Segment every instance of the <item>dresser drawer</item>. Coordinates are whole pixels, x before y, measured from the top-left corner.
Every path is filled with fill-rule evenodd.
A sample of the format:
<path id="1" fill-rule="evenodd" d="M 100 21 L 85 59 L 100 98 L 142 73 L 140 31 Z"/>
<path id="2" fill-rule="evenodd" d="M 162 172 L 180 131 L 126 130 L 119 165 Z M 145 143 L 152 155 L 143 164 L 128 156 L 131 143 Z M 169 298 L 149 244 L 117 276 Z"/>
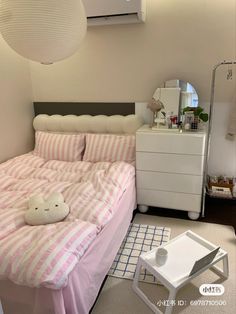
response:
<path id="1" fill-rule="evenodd" d="M 171 192 L 163 191 L 148 190 L 142 189 L 138 189 L 137 192 L 137 202 L 139 205 L 143 205 L 159 207 L 174 209 L 183 210 L 187 211 L 200 212 L 201 206 L 201 195 L 188 194 Z"/>
<path id="2" fill-rule="evenodd" d="M 205 134 L 203 133 L 198 134 L 184 133 L 159 133 L 149 131 L 151 132 L 137 132 L 136 141 L 136 151 L 147 152 L 173 153 L 181 154 L 198 155 L 204 155 L 205 147 Z"/>
<path id="3" fill-rule="evenodd" d="M 140 152 L 136 152 L 136 166 L 137 170 L 152 171 L 164 172 L 184 174 L 201 175 L 203 174 L 204 156 L 191 155 L 169 154 L 164 154 Z"/>
<path id="4" fill-rule="evenodd" d="M 176 192 L 186 193 L 199 194 L 199 196 L 202 192 L 202 181 L 203 177 L 201 176 L 188 175 L 157 172 L 143 171 L 136 171 L 137 187 L 139 189 L 145 189 L 165 191 Z"/>

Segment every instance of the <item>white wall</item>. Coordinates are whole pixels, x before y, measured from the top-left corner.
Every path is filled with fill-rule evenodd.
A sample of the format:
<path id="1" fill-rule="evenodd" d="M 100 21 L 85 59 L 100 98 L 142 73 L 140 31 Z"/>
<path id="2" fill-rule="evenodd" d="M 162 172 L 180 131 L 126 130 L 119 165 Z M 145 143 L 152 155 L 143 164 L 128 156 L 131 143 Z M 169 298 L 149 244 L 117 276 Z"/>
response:
<path id="1" fill-rule="evenodd" d="M 176 78 L 191 82 L 198 92 L 201 103 L 209 102 L 210 90 L 211 72 L 213 65 L 224 59 L 236 58 L 236 0 L 223 1 L 207 0 L 147 0 L 147 23 L 138 25 L 119 25 L 98 27 L 89 29 L 85 40 L 76 54 L 68 59 L 50 66 L 45 66 L 31 62 L 31 70 L 33 86 L 33 96 L 35 101 L 132 101 L 145 102 L 149 100 L 155 90 L 164 80 Z M 216 102 L 231 103 L 234 92 L 235 80 L 230 83 L 224 79 L 227 68 L 218 70 L 218 80 L 220 87 L 216 93 Z M 222 107 L 217 113 L 218 117 L 222 114 L 227 115 L 226 107 Z M 214 154 L 219 155 L 221 145 L 214 145 Z M 221 142 L 225 143 L 224 134 L 220 133 Z M 225 126 L 218 128 L 218 132 L 224 132 Z M 214 171 L 218 171 L 218 163 L 213 162 L 215 168 Z"/>
<path id="2" fill-rule="evenodd" d="M 0 162 L 12 157 L 29 151 L 32 147 L 33 140 L 32 121 L 33 114 L 31 81 L 29 65 L 28 61 L 19 56 L 7 46 L 4 40 L 0 36 Z"/>
<path id="3" fill-rule="evenodd" d="M 221 175 L 236 176 L 236 140 L 230 140 L 226 138 L 227 130 L 227 126 L 231 113 L 232 107 L 236 105 L 235 103 L 215 103 L 213 114 L 212 136 L 211 139 L 209 162 L 209 173 L 212 175 Z"/>

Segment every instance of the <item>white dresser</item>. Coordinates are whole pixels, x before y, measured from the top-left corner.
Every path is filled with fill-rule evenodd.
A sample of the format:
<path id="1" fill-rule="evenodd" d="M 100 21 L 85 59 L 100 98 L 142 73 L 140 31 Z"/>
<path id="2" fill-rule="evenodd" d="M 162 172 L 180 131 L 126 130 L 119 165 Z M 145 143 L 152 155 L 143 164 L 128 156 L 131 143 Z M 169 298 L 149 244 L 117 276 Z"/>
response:
<path id="1" fill-rule="evenodd" d="M 193 219 L 197 219 L 200 215 L 202 199 L 202 192 L 205 152 L 205 146 L 206 134 L 202 132 L 187 132 L 179 133 L 178 131 L 172 132 L 167 130 L 157 131 L 151 130 L 148 125 L 144 125 L 136 132 L 136 169 L 137 191 L 137 200 L 140 211 L 144 212 L 148 210 L 148 206 L 167 208 L 188 211 L 189 218 Z"/>

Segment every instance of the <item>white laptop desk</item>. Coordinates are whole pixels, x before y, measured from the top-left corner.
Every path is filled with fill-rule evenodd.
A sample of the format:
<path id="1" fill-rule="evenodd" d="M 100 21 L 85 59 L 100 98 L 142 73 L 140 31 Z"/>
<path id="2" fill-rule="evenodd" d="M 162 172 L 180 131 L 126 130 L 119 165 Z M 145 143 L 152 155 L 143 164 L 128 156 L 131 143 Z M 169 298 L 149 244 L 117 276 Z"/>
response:
<path id="1" fill-rule="evenodd" d="M 155 259 L 156 248 L 140 255 L 136 269 L 132 288 L 144 302 L 152 309 L 154 313 L 160 314 L 162 313 L 155 304 L 151 302 L 141 289 L 138 287 L 138 283 L 141 267 L 147 270 L 160 282 L 169 290 L 169 296 L 167 302 L 168 306 L 166 306 L 165 314 L 171 314 L 175 301 L 176 295 L 179 289 L 196 277 L 208 269 L 212 270 L 219 275 L 227 278 L 229 273 L 228 264 L 228 254 L 221 247 L 213 260 L 205 266 L 204 266 L 192 275 L 189 276 L 195 262 L 208 254 L 213 250 L 217 248 L 217 246 L 208 241 L 189 230 L 170 241 L 161 247 L 167 248 L 168 254 L 168 258 L 166 263 L 162 266 L 158 266 Z M 221 269 L 215 265 L 221 260 L 223 261 L 223 269 Z"/>

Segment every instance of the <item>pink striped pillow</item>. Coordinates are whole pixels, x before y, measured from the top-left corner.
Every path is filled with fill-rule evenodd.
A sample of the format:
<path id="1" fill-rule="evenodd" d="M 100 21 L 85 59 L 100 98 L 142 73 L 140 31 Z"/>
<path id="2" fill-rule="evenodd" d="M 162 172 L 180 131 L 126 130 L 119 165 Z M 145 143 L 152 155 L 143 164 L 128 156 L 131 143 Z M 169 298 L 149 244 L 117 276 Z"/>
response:
<path id="1" fill-rule="evenodd" d="M 34 154 L 48 160 L 75 161 L 80 161 L 82 158 L 82 153 L 84 149 L 85 136 L 82 134 L 60 134 L 52 133 L 37 131 L 35 137 L 35 145 Z"/>
<path id="2" fill-rule="evenodd" d="M 85 152 L 83 157 L 83 161 L 98 162 L 102 161 L 109 162 L 119 161 L 132 162 L 135 160 L 135 135 L 125 135 L 103 134 L 86 134 L 86 147 Z"/>

